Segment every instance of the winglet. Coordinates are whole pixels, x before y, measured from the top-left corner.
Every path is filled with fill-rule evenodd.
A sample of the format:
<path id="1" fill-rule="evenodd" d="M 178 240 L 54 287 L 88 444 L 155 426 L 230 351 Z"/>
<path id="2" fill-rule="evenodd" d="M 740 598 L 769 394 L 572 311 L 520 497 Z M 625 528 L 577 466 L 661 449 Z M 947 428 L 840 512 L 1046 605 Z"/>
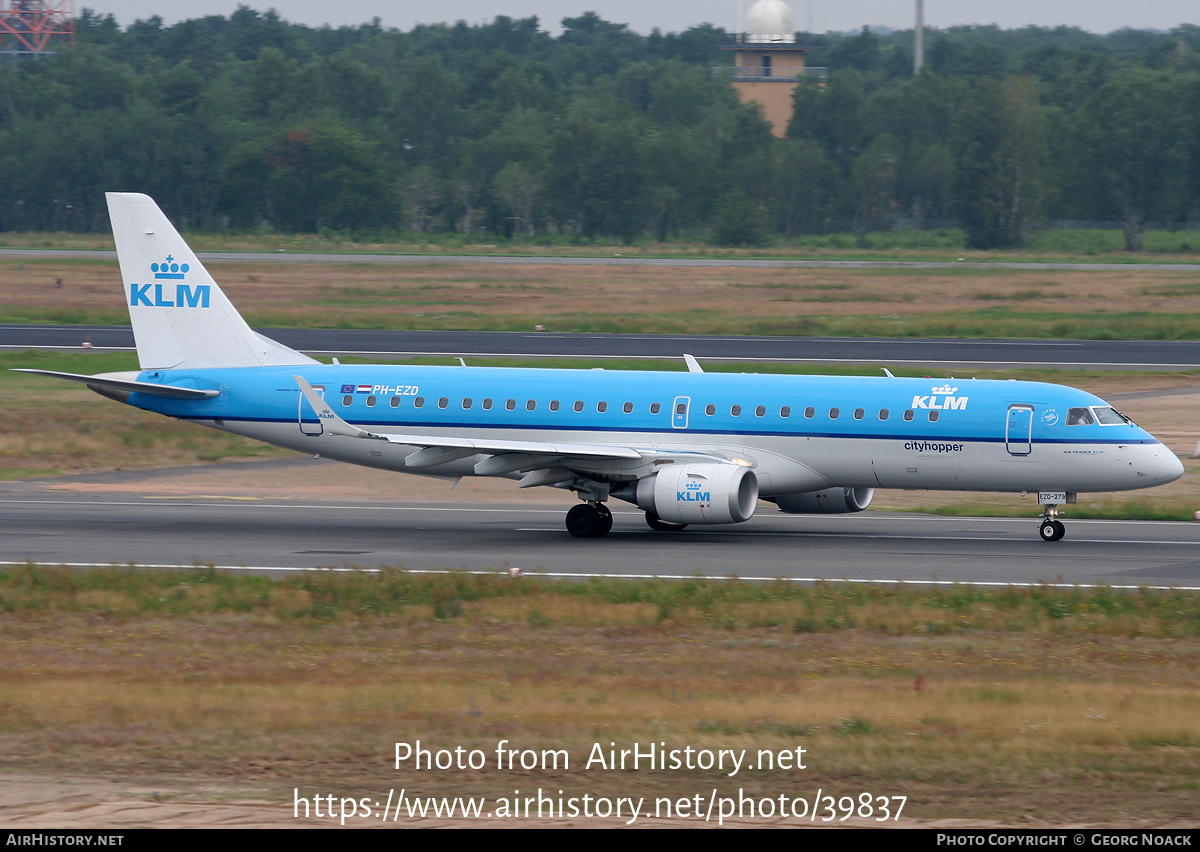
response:
<path id="1" fill-rule="evenodd" d="M 700 373 L 704 372 L 702 368 L 694 356 L 685 353 L 683 356 L 689 372 L 694 373 Z"/>
<path id="2" fill-rule="evenodd" d="M 351 437 L 370 438 L 375 436 L 344 421 L 313 388 L 302 376 L 294 375 L 294 379 L 318 418 L 324 425 L 325 431 L 331 435 L 339 435 Z"/>

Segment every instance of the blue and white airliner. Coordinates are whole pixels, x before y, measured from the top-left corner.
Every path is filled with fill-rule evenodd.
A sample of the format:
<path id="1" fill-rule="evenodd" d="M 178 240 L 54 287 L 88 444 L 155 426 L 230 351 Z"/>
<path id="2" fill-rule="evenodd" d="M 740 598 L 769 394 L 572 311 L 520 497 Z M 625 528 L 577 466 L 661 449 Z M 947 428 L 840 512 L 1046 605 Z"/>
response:
<path id="1" fill-rule="evenodd" d="M 687 355 L 688 372 L 671 372 L 322 364 L 251 330 L 151 197 L 111 192 L 107 198 L 141 371 L 90 376 L 39 370 L 28 371 L 80 382 L 102 395 L 136 407 L 288 448 L 366 466 L 456 480 L 464 476 L 506 477 L 521 487 L 546 486 L 574 491 L 582 502 L 566 513 L 566 528 L 574 537 L 602 537 L 612 528 L 611 497 L 640 506 L 651 530 L 678 531 L 689 525 L 746 523 L 764 499 L 785 513 L 845 513 L 866 510 L 876 488 L 1037 493 L 1044 510 L 1040 538 L 1057 542 L 1066 532 L 1057 510 L 1083 492 L 1131 490 L 1169 483 L 1183 475 L 1183 464 L 1165 446 L 1100 398 L 1070 387 L 1023 381 L 706 373 Z"/>

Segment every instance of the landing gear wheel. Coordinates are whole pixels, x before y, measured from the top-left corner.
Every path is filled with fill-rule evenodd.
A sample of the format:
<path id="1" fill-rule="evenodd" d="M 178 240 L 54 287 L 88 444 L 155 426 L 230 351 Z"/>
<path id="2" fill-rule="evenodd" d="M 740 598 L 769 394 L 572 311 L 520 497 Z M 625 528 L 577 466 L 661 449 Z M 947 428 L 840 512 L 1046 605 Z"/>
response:
<path id="1" fill-rule="evenodd" d="M 1038 530 L 1043 541 L 1050 542 L 1060 541 L 1065 535 L 1065 525 L 1056 520 L 1045 520 Z"/>
<path id="2" fill-rule="evenodd" d="M 580 538 L 600 537 L 608 533 L 612 526 L 612 519 L 611 512 L 604 506 L 597 504 L 578 504 L 568 511 L 565 520 L 566 528 L 571 535 Z"/>
<path id="3" fill-rule="evenodd" d="M 646 512 L 646 523 L 652 530 L 660 532 L 669 532 L 680 531 L 686 528 L 687 524 L 679 524 L 662 521 L 654 512 Z"/>

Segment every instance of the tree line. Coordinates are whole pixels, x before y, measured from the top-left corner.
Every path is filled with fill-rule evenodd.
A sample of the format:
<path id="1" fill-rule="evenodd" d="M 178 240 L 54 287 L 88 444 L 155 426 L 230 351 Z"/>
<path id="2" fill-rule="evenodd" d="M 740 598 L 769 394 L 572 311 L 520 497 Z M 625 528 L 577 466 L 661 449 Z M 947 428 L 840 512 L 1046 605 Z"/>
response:
<path id="1" fill-rule="evenodd" d="M 1186 227 L 1200 219 L 1200 28 L 1186 25 L 1166 33 L 1126 30 L 1100 37 L 1074 29 L 963 27 L 927 33 L 926 67 L 912 74 L 911 33 L 799 34 L 800 43 L 815 44 L 807 63 L 829 68 L 827 83 L 804 80 L 794 91 L 795 112 L 784 138 L 775 138 L 757 106 L 742 104 L 715 66 L 731 64 L 723 31 L 709 25 L 643 36 L 591 13 L 562 20 L 562 34 L 553 38 L 532 18 L 385 30 L 377 20 L 359 27 L 309 28 L 243 6 L 233 13 L 165 25 L 156 17 L 120 29 L 113 18 L 85 10 L 77 21 L 78 46 L 49 58 L 0 67 L 0 230 L 106 231 L 105 190 L 146 191 L 184 228 L 365 234 L 457 232 L 501 238 L 599 240 L 710 238 L 721 243 L 755 243 L 781 235 L 957 225 L 974 248 L 1018 246 L 1049 220 L 1118 221 L 1134 251 L 1148 222 Z"/>

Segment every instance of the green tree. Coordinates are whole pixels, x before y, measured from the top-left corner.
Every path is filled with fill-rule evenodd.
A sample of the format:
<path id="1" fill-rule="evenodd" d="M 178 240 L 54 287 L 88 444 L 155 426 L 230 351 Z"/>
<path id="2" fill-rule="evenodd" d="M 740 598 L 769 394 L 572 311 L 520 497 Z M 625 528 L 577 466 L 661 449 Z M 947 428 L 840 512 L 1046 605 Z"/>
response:
<path id="1" fill-rule="evenodd" d="M 1128 252 L 1141 250 L 1141 235 L 1147 221 L 1152 218 L 1174 219 L 1182 213 L 1187 196 L 1190 135 L 1184 112 L 1178 108 L 1180 91 L 1172 74 L 1133 68 L 1114 77 L 1100 87 L 1076 115 L 1076 137 L 1082 170 L 1077 176 L 1077 189 L 1092 200 L 1092 209 L 1120 219 Z"/>
<path id="2" fill-rule="evenodd" d="M 739 246 L 753 246 L 763 244 L 765 236 L 761 212 L 757 204 L 739 187 L 725 193 L 718 198 L 714 206 L 715 220 L 713 238 L 718 245 Z"/>
<path id="3" fill-rule="evenodd" d="M 953 145 L 956 171 L 953 189 L 953 201 L 956 215 L 966 232 L 968 247 L 983 249 L 1014 247 L 1024 242 L 1042 214 L 1048 194 L 1047 175 L 1048 151 L 1044 113 L 1037 96 L 1036 82 L 1031 77 L 1008 77 L 1002 83 L 985 77 L 979 83 L 972 98 L 957 117 Z"/>
<path id="4" fill-rule="evenodd" d="M 800 233 L 818 233 L 824 230 L 830 217 L 838 180 L 837 168 L 817 143 L 810 140 L 800 139 L 788 139 L 781 144 L 777 178 L 775 184 L 779 227 L 788 237 Z"/>
<path id="5" fill-rule="evenodd" d="M 333 122 L 322 122 L 306 127 L 297 127 L 240 145 L 231 155 L 223 178 L 222 209 L 243 227 L 262 221 L 284 231 L 317 231 L 323 228 L 349 231 L 387 227 L 394 219 L 387 168 L 374 143 L 344 125 Z"/>

